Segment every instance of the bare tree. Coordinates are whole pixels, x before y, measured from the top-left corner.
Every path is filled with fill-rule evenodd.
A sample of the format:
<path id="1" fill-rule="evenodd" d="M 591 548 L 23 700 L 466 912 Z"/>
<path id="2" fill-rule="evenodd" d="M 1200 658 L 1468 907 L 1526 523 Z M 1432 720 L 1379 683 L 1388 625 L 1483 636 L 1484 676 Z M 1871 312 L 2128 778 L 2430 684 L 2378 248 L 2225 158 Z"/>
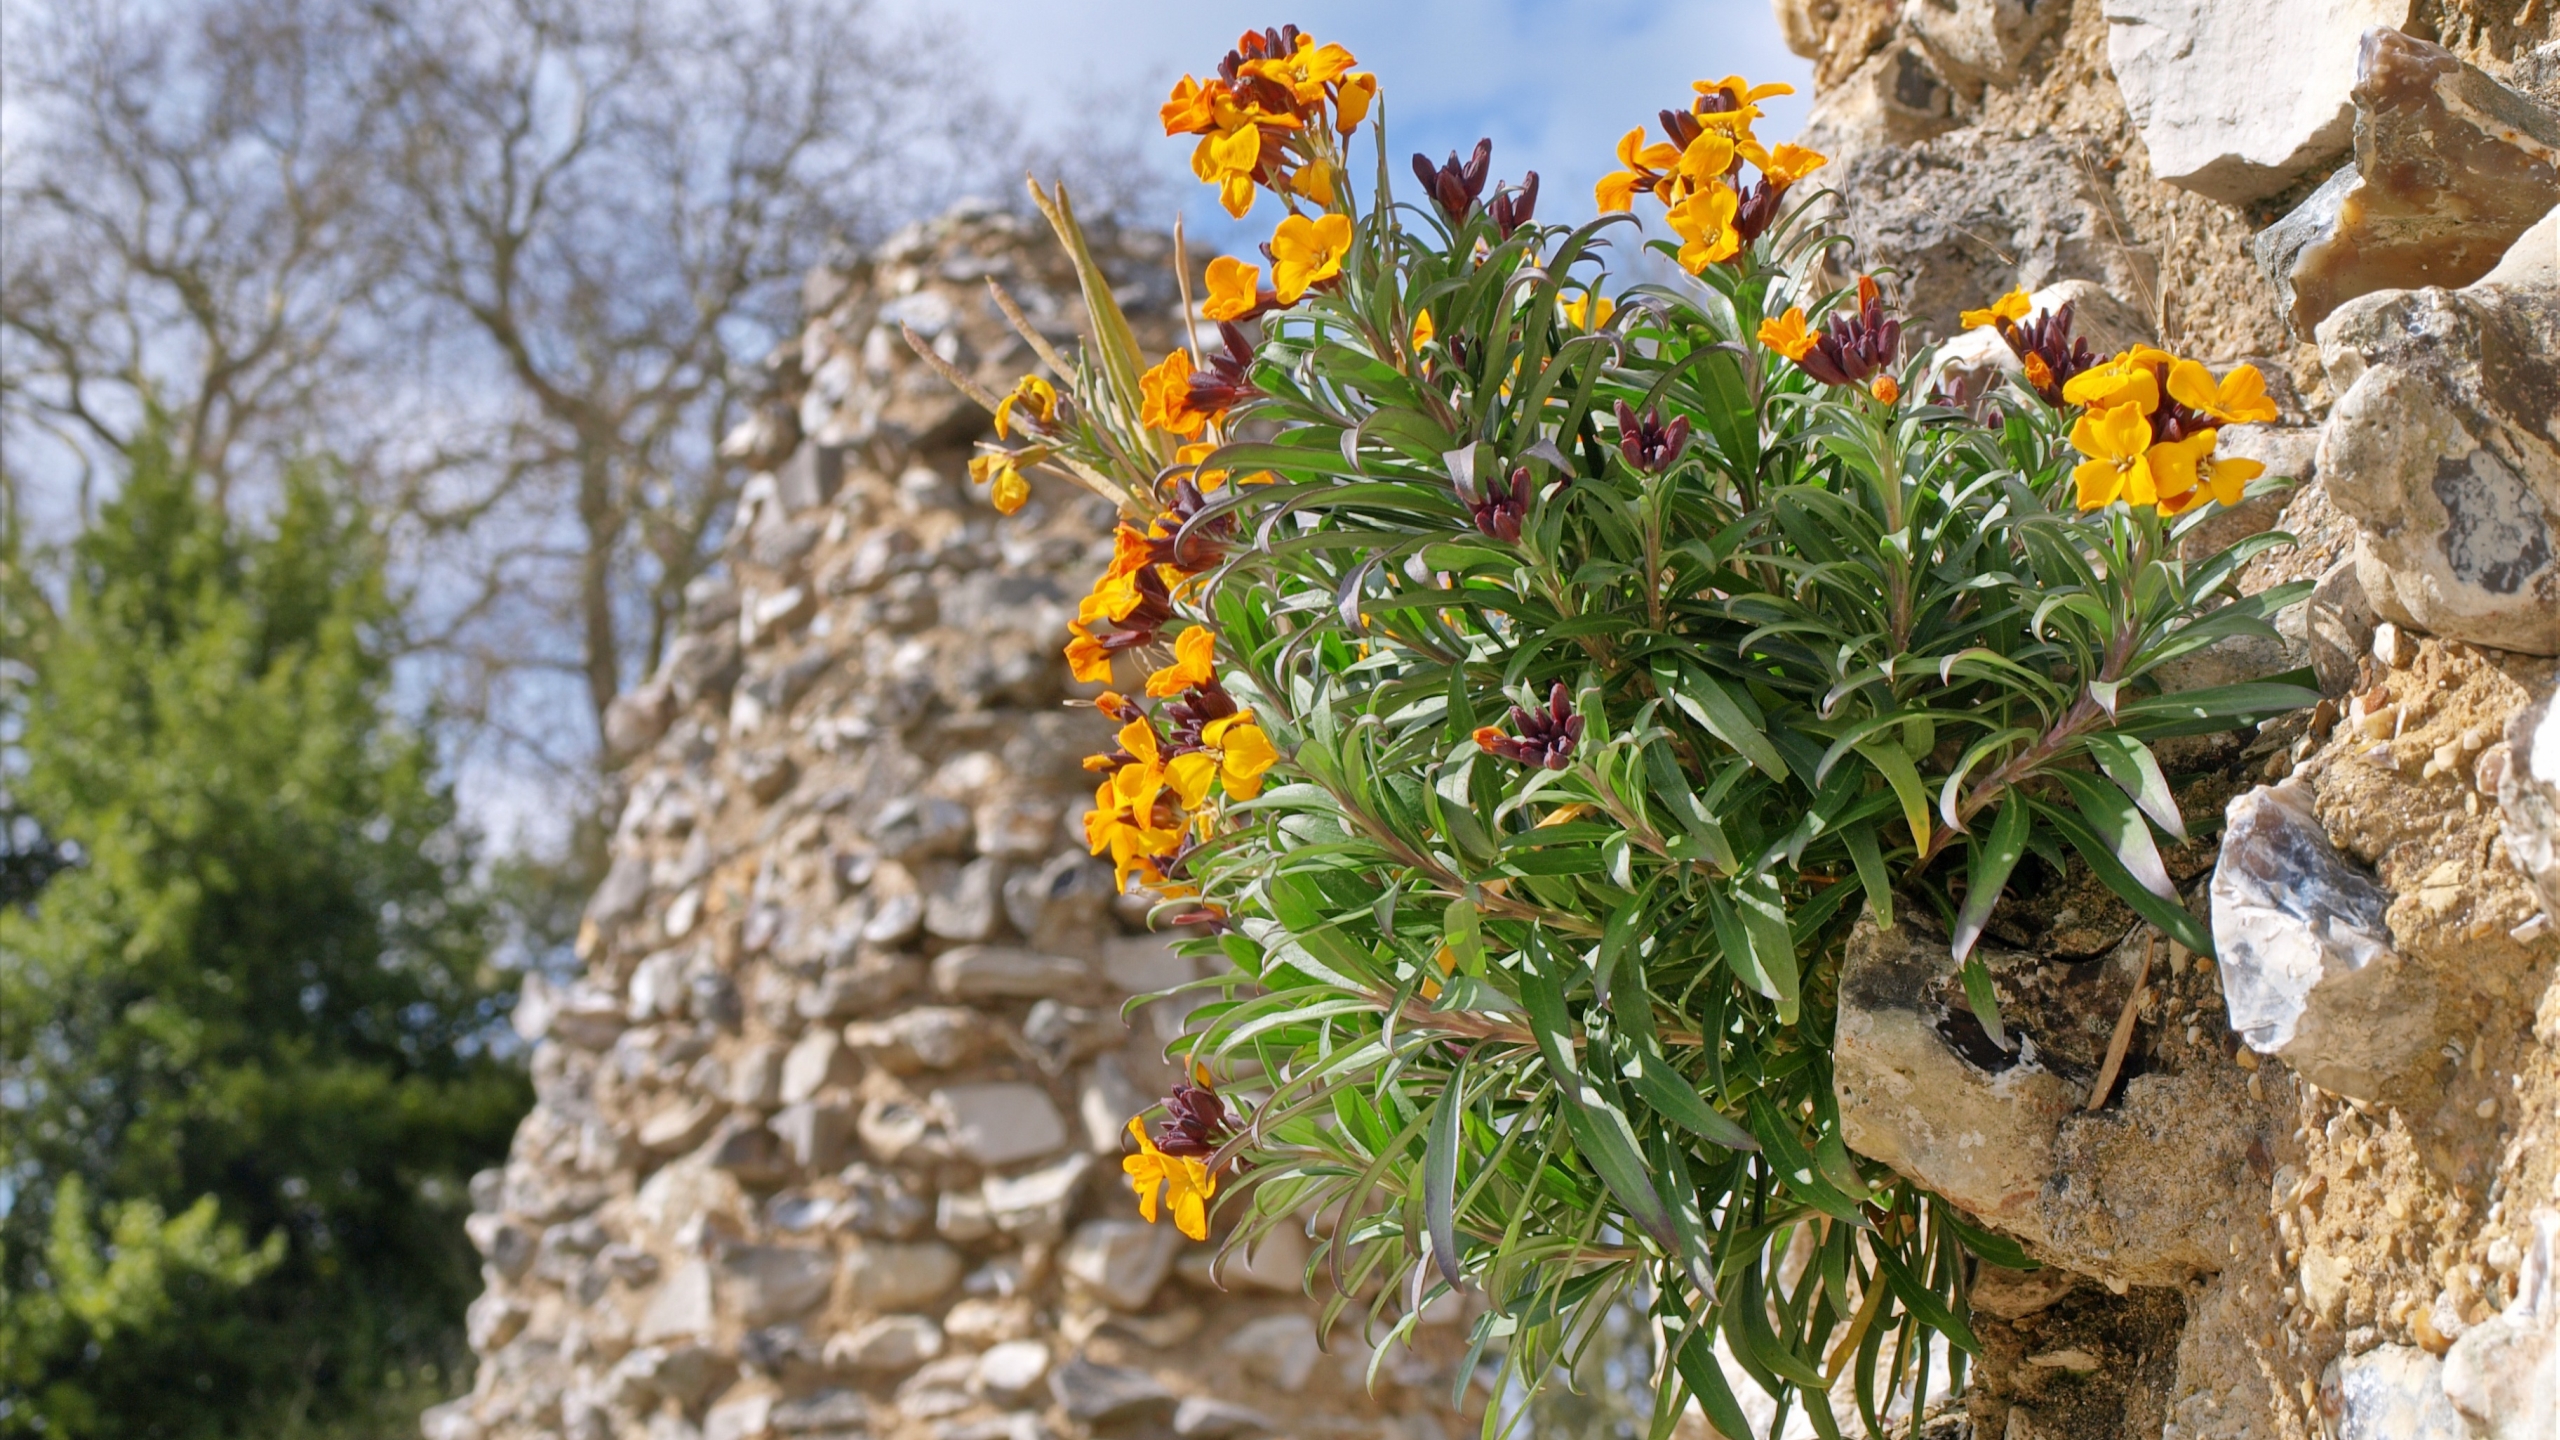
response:
<path id="1" fill-rule="evenodd" d="M 712 562 L 739 475 L 716 444 L 745 405 L 762 359 L 796 322 L 798 280 L 832 244 L 867 239 L 967 192 L 1010 189 L 986 164 L 1005 128 L 958 90 L 937 41 L 877 19 L 857 0 L 92 0 L 5 0 L 11 123 L 0 178 L 0 393 L 10 482 L 86 486 L 86 469 L 126 448 L 152 405 L 171 415 L 185 453 L 221 497 L 306 448 L 338 457 L 396 528 L 417 664 L 478 740 L 574 780 L 587 769 L 604 705 L 664 647 L 686 583 Z"/>

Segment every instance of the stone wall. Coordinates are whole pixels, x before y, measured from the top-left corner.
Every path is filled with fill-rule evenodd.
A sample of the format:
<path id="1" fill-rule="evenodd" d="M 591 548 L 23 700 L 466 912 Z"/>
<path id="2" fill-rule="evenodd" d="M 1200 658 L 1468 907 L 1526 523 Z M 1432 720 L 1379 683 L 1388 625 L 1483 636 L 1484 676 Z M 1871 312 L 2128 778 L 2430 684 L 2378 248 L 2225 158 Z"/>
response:
<path id="1" fill-rule="evenodd" d="M 2166 942 L 2079 875 L 2056 875 L 1995 918 L 1990 963 L 2015 1046 L 2003 1052 L 1973 1023 L 1942 941 L 1915 925 L 1858 934 L 1842 982 L 1838 1083 L 1850 1140 L 2026 1242 L 2047 1269 L 1982 1273 L 1974 1299 L 1985 1352 L 1956 1423 L 1985 1440 L 2460 1440 L 2560 1436 L 2560 1311 L 2550 1251 L 2560 1227 L 2559 725 L 2549 722 L 2560 627 L 2560 56 L 2551 8 L 2443 0 L 1907 0 L 1777 0 L 1782 25 L 1821 76 L 1811 141 L 1837 156 L 1851 269 L 1889 269 L 1920 328 L 1951 340 L 1955 363 L 2001 363 L 2001 348 L 1955 316 L 2021 284 L 2043 309 L 2070 298 L 2105 349 L 2137 340 L 2266 370 L 2283 415 L 2224 439 L 2300 483 L 2213 525 L 2221 542 L 2273 525 L 2301 539 L 2252 563 L 2243 588 L 2312 579 L 2318 588 L 2279 622 L 2284 641 L 2223 646 L 2180 668 L 2178 684 L 2217 684 L 2309 664 L 2332 700 L 2252 734 L 2164 749 L 2197 837 L 2165 858 L 2218 947 L 2218 966 Z"/>
<path id="2" fill-rule="evenodd" d="M 1366 1391 L 1370 1353 L 1349 1323 L 1322 1354 L 1300 1283 L 1307 1242 L 1284 1233 L 1225 1275 L 1209 1273 L 1210 1249 L 1138 1220 L 1118 1164 L 1124 1123 L 1171 1086 L 1161 1046 L 1183 1023 L 1184 1002 L 1123 1003 L 1193 977 L 1086 853 L 1080 830 L 1097 718 L 1070 708 L 1060 641 L 1079 595 L 1110 557 L 1108 506 L 1060 488 L 1001 522 L 963 470 L 984 416 L 907 351 L 901 322 L 998 391 L 1034 364 L 984 289 L 999 280 L 1049 339 L 1072 341 L 1082 305 L 1046 229 L 1005 214 L 963 212 L 808 280 L 806 333 L 772 360 L 774 398 L 730 443 L 753 467 L 723 577 L 691 588 L 684 628 L 658 674 L 612 707 L 609 741 L 624 762 L 611 872 L 588 908 L 573 986 L 530 980 L 514 1021 L 531 1048 L 538 1095 L 505 1168 L 479 1177 L 471 1226 L 489 1284 L 469 1318 L 480 1366 L 473 1394 L 426 1417 L 429 1440 L 733 1440 L 769 1436 L 1009 1440 L 1088 1434 L 1450 1436 L 1448 1346 L 1390 1353 Z M 1103 264 L 1149 341 L 1166 345 L 1178 306 L 1170 245 L 1156 234 L 1104 233 Z"/>

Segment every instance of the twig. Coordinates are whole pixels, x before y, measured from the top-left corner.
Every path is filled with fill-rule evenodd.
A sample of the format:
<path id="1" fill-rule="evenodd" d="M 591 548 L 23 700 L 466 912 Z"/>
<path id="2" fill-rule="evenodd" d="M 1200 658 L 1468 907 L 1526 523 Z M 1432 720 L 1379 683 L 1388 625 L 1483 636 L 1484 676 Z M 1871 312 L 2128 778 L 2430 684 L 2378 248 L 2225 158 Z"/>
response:
<path id="1" fill-rule="evenodd" d="M 934 352 L 911 325 L 901 324 L 901 331 L 910 348 L 949 383 L 990 412 L 997 408 L 999 399 Z"/>
<path id="2" fill-rule="evenodd" d="M 2129 993 L 2118 1019 L 2102 1067 L 2084 1108 L 2093 1113 L 2102 1107 L 2113 1087 L 2129 1047 L 2159 936 L 2154 932 L 2146 938 L 2146 945 Z"/>
<path id="3" fill-rule="evenodd" d="M 1184 346 L 1195 370 L 1201 367 L 1194 321 L 1196 313 L 1190 284 L 1187 247 L 1182 217 L 1177 211 L 1174 228 L 1174 255 L 1177 283 L 1182 302 Z"/>

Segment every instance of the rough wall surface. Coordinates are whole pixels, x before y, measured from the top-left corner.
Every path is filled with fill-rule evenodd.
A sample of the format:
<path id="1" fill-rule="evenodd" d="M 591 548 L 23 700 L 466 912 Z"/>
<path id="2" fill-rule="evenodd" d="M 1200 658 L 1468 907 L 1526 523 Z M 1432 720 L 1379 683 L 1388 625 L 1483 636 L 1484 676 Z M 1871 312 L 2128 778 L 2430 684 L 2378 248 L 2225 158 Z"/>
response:
<path id="1" fill-rule="evenodd" d="M 2048 1267 L 2027 1276 L 1985 1272 L 1974 1299 L 1986 1353 L 1971 1394 L 1949 1408 L 1979 1440 L 2464 1440 L 2560 1437 L 2560 1303 L 2552 1298 L 2550 1235 L 2560 1231 L 2560 933 L 2534 885 L 2560 874 L 2546 773 L 2560 774 L 2560 725 L 2534 750 L 2553 689 L 2552 541 L 2560 530 L 2560 242 L 2545 219 L 2470 289 L 2425 289 L 2454 247 L 2396 246 L 2402 234 L 2456 233 L 2478 248 L 2485 216 L 2549 210 L 2560 100 L 2560 34 L 2548 5 L 2206 0 L 1776 0 L 1791 45 L 1818 65 L 1811 142 L 1835 155 L 1853 269 L 1891 270 L 1919 327 L 1955 338 L 1959 313 L 2008 290 L 2093 281 L 2118 301 L 2109 323 L 2218 366 L 2252 359 L 2268 372 L 2281 422 L 2227 435 L 2301 485 L 2215 524 L 2220 540 L 2274 526 L 2302 541 L 2254 561 L 2246 588 L 2312 579 L 2315 594 L 2280 620 L 2283 646 L 2226 647 L 2179 678 L 2208 685 L 2310 664 L 2333 700 L 2257 732 L 2164 754 L 2199 840 L 2167 854 L 2192 909 L 2213 921 L 2221 965 L 2184 954 L 2072 875 L 2003 908 L 1990 961 L 2010 1028 L 2036 1041 L 2031 1060 L 1999 1052 L 1974 1025 L 1941 937 L 1861 930 L 1843 976 L 1839 1091 L 1854 1146 L 1934 1186 L 2027 1243 Z M 2121 1079 L 2093 1097 L 2111 1033 L 2130 1033 Z M 2418 42 L 2364 38 L 2377 15 Z"/>
<path id="2" fill-rule="evenodd" d="M 1984 1047 L 1937 938 L 1862 930 L 1842 979 L 1842 1107 L 1857 1142 L 2028 1242 L 2046 1268 L 1977 1278 L 1982 1365 L 1927 1432 L 1944 1440 L 2550 1440 L 2560 1433 L 2560 988 L 2560 731 L 2546 628 L 2560 457 L 2560 250 L 2547 220 L 2473 290 L 2370 293 L 2303 334 L 2283 268 L 2353 230 L 2318 198 L 2350 193 L 2341 165 L 2443 137 L 2442 116 L 2310 88 L 2359 69 L 2327 53 L 2281 104 L 2217 92 L 2288 80 L 2285 47 L 2348 43 L 2358 6 L 2264 0 L 2237 26 L 2225 0 L 1779 0 L 1779 22 L 1821 80 L 1810 140 L 1835 155 L 1857 269 L 1890 269 L 1920 333 L 1953 339 L 1959 313 L 2012 287 L 2082 295 L 2081 315 L 2221 365 L 2255 358 L 2285 414 L 2226 441 L 2304 483 L 2215 523 L 2223 540 L 2273 524 L 2300 540 L 2253 563 L 2248 587 L 2315 580 L 2277 645 L 2227 646 L 2183 664 L 2181 684 L 2210 685 L 2308 664 L 2333 699 L 2260 731 L 2164 752 L 2197 838 L 2169 853 L 2172 872 L 2223 940 L 2220 966 L 2165 944 L 2082 874 L 2049 874 L 1994 919 L 1995 983 L 2032 1063 Z M 1059 627 L 1107 548 L 1108 514 L 1067 492 L 1000 526 L 960 473 L 983 418 L 904 351 L 901 321 L 996 389 L 1032 366 L 981 288 L 999 277 L 1053 337 L 1072 334 L 1073 287 L 1045 236 L 985 213 L 954 217 L 810 279 L 806 337 L 775 363 L 775 400 L 731 445 L 756 470 L 722 582 L 701 585 L 668 663 L 610 717 L 627 798 L 574 987 L 531 986 L 520 1014 L 540 1089 L 508 1166 L 474 1186 L 489 1289 L 471 1315 L 478 1388 L 426 1418 L 429 1440 L 1154 1434 L 1449 1435 L 1450 1325 L 1377 1363 L 1347 1334 L 1320 1355 L 1294 1249 L 1217 1282 L 1199 1249 L 1131 1220 L 1115 1163 L 1120 1125 L 1171 1081 L 1159 1057 L 1181 1005 L 1121 1003 L 1189 977 L 1081 852 L 1089 718 L 1067 709 Z M 2434 92 L 2445 116 L 2560 100 L 2552 6 L 2413 0 L 2401 28 L 2479 69 Z M 1124 303 L 1160 344 L 1175 322 L 1171 259 L 1155 237 L 1121 234 L 1105 250 Z M 2393 438 L 2385 384 L 2439 397 L 2443 454 Z M 2443 364 L 2374 316 L 2447 314 Z M 2501 204 L 2539 180 L 2531 127 L 2503 126 L 2514 135 Z M 2196 65 L 2176 37 L 2259 48 Z M 2443 604 L 2447 563 L 2484 595 Z"/>
<path id="3" fill-rule="evenodd" d="M 1183 1021 L 1180 1001 L 1154 1001 L 1123 1022 L 1123 1001 L 1193 977 L 1087 855 L 1079 829 L 1096 720 L 1071 708 L 1059 640 L 1086 582 L 1109 561 L 1109 509 L 1062 488 L 1001 523 L 962 470 L 984 416 L 912 356 L 895 327 L 913 325 L 945 359 L 1002 390 L 1033 363 L 983 288 L 997 278 L 1049 336 L 1071 340 L 1081 304 L 1047 232 L 1006 215 L 962 213 L 809 280 L 806 334 L 774 362 L 776 397 L 732 445 L 766 473 L 751 481 L 724 579 L 695 587 L 684 632 L 660 673 L 613 709 L 611 742 L 627 759 L 611 873 L 589 907 L 574 986 L 529 985 L 515 1023 L 531 1043 L 539 1097 L 504 1169 L 480 1177 L 472 1226 L 490 1286 L 471 1312 L 476 1391 L 426 1417 L 429 1440 L 745 1440 L 766 1435 L 1001 1440 L 1088 1434 L 1445 1436 L 1450 1373 L 1433 1344 L 1385 1356 L 1372 1394 L 1354 1324 L 1322 1355 L 1299 1278 L 1306 1246 L 1283 1235 L 1232 1275 L 1208 1273 L 1209 1249 L 1137 1220 L 1118 1166 L 1124 1123 L 1171 1085 L 1160 1047 Z M 1103 247 L 1121 301 L 1160 346 L 1178 308 L 1169 244 L 1130 232 Z"/>

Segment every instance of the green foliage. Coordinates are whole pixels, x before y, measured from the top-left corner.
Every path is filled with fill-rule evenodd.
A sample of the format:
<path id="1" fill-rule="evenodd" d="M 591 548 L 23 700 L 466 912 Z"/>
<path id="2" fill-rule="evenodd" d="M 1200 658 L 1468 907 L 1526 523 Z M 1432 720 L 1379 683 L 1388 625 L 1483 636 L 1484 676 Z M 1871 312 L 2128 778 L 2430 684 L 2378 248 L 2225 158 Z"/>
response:
<path id="1" fill-rule="evenodd" d="M 2314 698 L 2289 680 L 2163 696 L 2158 667 L 2226 635 L 2260 633 L 2294 589 L 2237 598 L 2231 577 L 2267 536 L 2191 564 L 2175 548 L 2197 517 L 2073 505 L 2068 416 L 2018 387 L 1986 414 L 1820 385 L 1757 338 L 1790 299 L 1822 315 L 1844 301 L 1800 288 L 1825 232 L 1797 216 L 1695 282 L 1630 289 L 1599 328 L 1571 324 L 1560 302 L 1608 289 L 1603 241 L 1626 217 L 1499 235 L 1479 208 L 1458 225 L 1394 206 L 1383 184 L 1336 287 L 1265 323 L 1240 440 L 1201 463 L 1270 482 L 1228 487 L 1188 528 L 1238 546 L 1199 610 L 1234 668 L 1225 678 L 1288 759 L 1181 868 L 1230 924 L 1207 948 L 1233 962 L 1189 1047 L 1253 1101 L 1221 1202 L 1244 1240 L 1313 1212 L 1331 1227 L 1311 1269 L 1393 1333 L 1453 1285 L 1493 1301 L 1474 1343 L 1529 1377 L 1572 1362 L 1620 1300 L 1644 1297 L 1669 1345 L 1656 1433 L 1691 1395 L 1726 1434 L 1748 1432 L 1712 1346 L 1825 1435 L 1883 1420 L 1939 1348 L 1958 1377 L 1977 1348 L 1964 1303 L 1971 1256 L 2024 1263 L 2014 1247 L 1845 1145 L 1830 1079 L 1837 967 L 1852 923 L 1930 914 L 1963 955 L 2023 853 L 2086 865 L 2146 918 L 2199 952 L 2211 947 L 2166 880 L 2154 833 L 2182 827 L 2149 741 L 2245 723 Z M 1507 730 L 1560 688 L 1585 727 L 1568 763 L 1533 769 L 1486 752 L 1479 727 Z M 1689 424 L 1689 444 L 1668 467 L 1640 466 L 1622 445 L 1630 412 Z M 1515 543 L 1474 518 L 1523 470 L 1532 493 Z M 1925 355 L 1898 367 L 1903 398 L 1927 389 Z M 1825 1394 L 1846 1374 L 1856 1413 L 1836 1416 Z"/>
<path id="2" fill-rule="evenodd" d="M 469 1174 L 499 1157 L 527 1097 L 522 1076 L 478 1048 L 500 1004 L 483 962 L 489 926 L 430 746 L 388 716 L 385 631 L 393 617 L 372 533 L 313 473 L 293 478 L 262 534 L 214 514 L 157 442 L 142 447 L 120 496 L 72 549 L 57 611 L 14 571 L 12 655 L 32 678 L 13 703 L 12 802 L 75 862 L 0 917 L 0 1169 L 8 1209 L 0 1220 L 0 1433 L 156 1437 L 323 1433 L 370 1413 L 383 1389 L 457 1356 L 460 1314 L 478 1279 L 460 1228 Z"/>

